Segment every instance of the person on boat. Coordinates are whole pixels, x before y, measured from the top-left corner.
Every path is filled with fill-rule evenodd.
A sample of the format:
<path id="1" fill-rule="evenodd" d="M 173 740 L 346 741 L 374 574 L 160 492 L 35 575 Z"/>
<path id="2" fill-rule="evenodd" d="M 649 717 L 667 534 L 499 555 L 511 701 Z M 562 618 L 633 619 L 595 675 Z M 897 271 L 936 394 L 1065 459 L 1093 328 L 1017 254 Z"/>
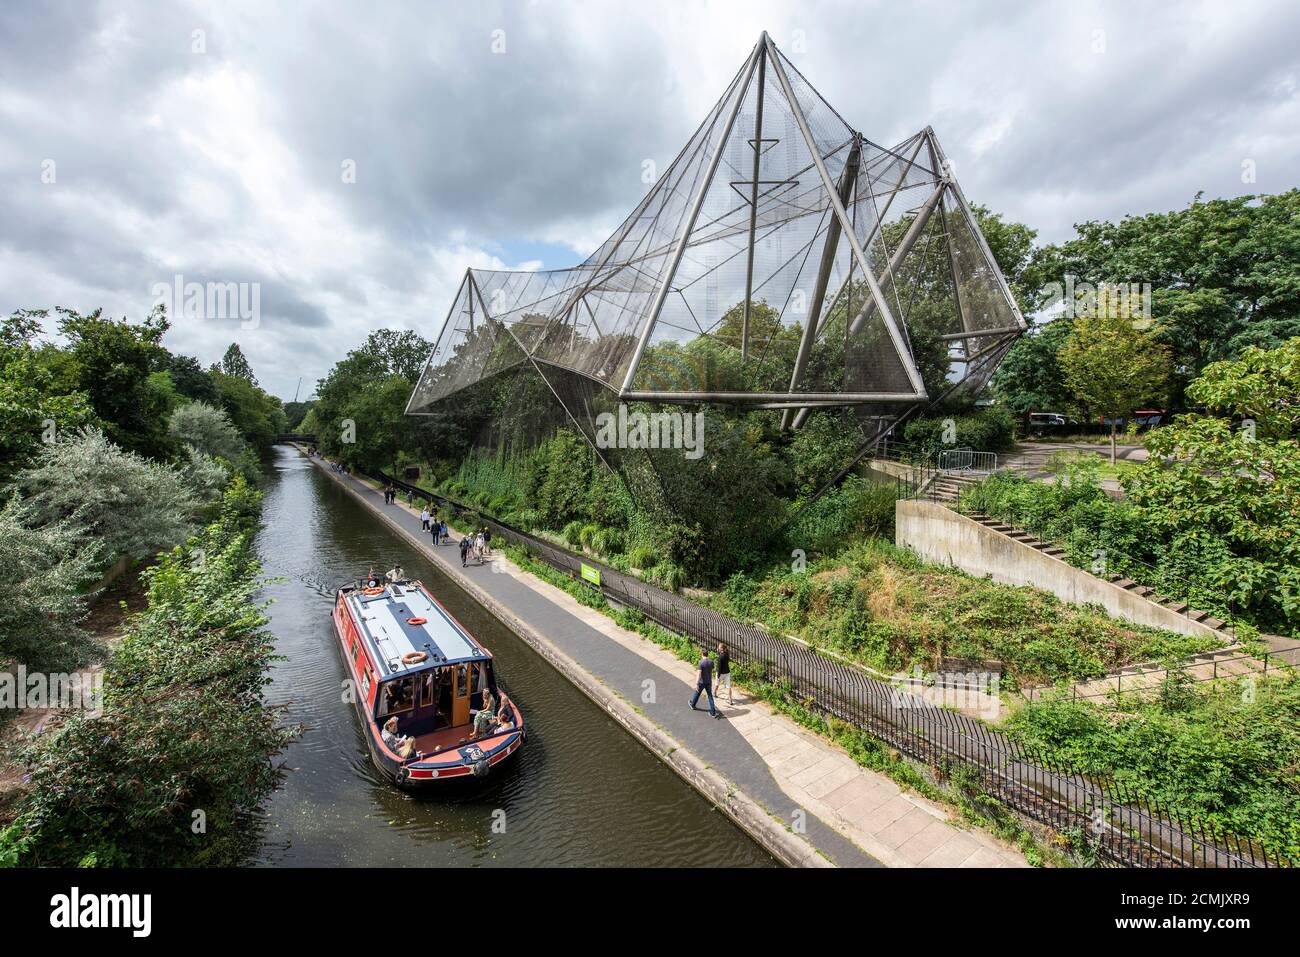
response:
<path id="1" fill-rule="evenodd" d="M 396 583 L 405 581 L 404 569 L 398 564 L 388 571 L 386 578 L 391 583 Z"/>
<path id="2" fill-rule="evenodd" d="M 496 717 L 493 711 L 488 708 L 482 708 L 475 713 L 473 724 L 473 737 L 477 738 L 490 733 L 496 723 Z"/>
<path id="3" fill-rule="evenodd" d="M 400 757 L 404 759 L 410 757 L 414 749 L 415 741 L 413 737 L 398 734 L 398 721 L 396 717 L 390 717 L 381 730 L 381 736 L 385 744 Z"/>

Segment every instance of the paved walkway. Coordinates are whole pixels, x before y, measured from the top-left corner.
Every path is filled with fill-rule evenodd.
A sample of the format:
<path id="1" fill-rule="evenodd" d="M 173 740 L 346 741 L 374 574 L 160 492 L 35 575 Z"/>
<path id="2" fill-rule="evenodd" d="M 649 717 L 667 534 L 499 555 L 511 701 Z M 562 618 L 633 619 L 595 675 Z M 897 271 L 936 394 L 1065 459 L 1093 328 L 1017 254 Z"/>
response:
<path id="1" fill-rule="evenodd" d="M 859 767 L 842 748 L 802 727 L 736 688 L 734 706 L 720 702 L 724 720 L 712 720 L 704 709 L 692 713 L 687 704 L 695 685 L 693 666 L 531 574 L 498 554 L 488 564 L 461 569 L 457 548 L 420 546 L 454 581 L 467 579 L 529 624 L 706 765 L 809 843 L 822 857 L 839 866 L 1028 867 L 1022 854 L 981 831 L 962 828 L 941 805 L 904 791 L 887 776 Z M 385 507 L 382 493 L 366 482 L 326 470 L 371 508 L 427 543 L 416 511 L 400 503 Z M 645 701 L 646 682 L 653 682 L 654 701 Z"/>

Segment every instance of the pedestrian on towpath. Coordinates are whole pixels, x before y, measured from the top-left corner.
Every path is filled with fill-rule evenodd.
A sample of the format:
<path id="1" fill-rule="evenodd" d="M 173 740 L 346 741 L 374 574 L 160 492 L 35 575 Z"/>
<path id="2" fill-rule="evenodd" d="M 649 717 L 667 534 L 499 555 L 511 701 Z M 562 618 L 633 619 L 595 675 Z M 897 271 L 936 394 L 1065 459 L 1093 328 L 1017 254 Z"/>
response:
<path id="1" fill-rule="evenodd" d="M 716 708 L 712 688 L 714 663 L 706 650 L 697 666 L 697 686 L 693 695 L 690 700 L 690 706 L 692 710 L 698 710 L 696 706 L 702 692 L 707 694 L 710 715 L 715 718 L 721 717 Z"/>
<path id="2" fill-rule="evenodd" d="M 428 531 L 430 527 L 430 515 L 426 506 L 421 513 L 422 530 Z"/>
<path id="3" fill-rule="evenodd" d="M 732 696 L 729 649 L 725 643 L 720 643 L 717 650 L 717 661 L 716 665 L 717 679 L 716 692 L 719 699 L 724 686 L 727 692 L 728 703 L 735 705 Z"/>
<path id="4" fill-rule="evenodd" d="M 467 535 L 460 540 L 460 555 L 463 568 L 467 566 L 468 557 L 471 545 L 470 537 Z"/>

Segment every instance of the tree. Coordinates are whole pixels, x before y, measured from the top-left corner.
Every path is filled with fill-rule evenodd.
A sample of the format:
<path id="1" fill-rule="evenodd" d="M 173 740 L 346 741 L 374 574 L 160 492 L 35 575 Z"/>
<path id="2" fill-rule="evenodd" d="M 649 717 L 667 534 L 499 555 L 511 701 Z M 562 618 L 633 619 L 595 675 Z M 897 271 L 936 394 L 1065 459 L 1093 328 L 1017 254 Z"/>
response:
<path id="1" fill-rule="evenodd" d="M 268 455 L 276 435 L 284 431 L 284 415 L 280 400 L 270 395 L 242 376 L 233 376 L 214 369 L 210 374 L 219 393 L 221 407 L 242 436 L 263 456 Z"/>
<path id="2" fill-rule="evenodd" d="M 1127 217 L 1117 223 L 1101 221 L 1076 224 L 1077 238 L 1036 252 L 1032 270 L 1035 281 L 1064 283 L 1067 275 L 1092 284 L 1151 283 L 1153 312 L 1158 318 L 1152 331 L 1155 339 L 1169 347 L 1175 371 L 1172 382 L 1173 401 L 1180 405 L 1183 388 L 1211 362 L 1235 358 L 1248 344 L 1273 349 L 1300 332 L 1300 188 L 1272 196 L 1249 196 L 1203 201 L 1199 194 L 1188 207 L 1170 212 Z"/>
<path id="3" fill-rule="evenodd" d="M 1169 350 L 1135 325 L 1132 320 L 1120 315 L 1101 314 L 1075 317 L 1072 332 L 1057 355 L 1066 386 L 1082 406 L 1092 414 L 1101 414 L 1110 417 L 1111 462 L 1115 462 L 1117 419 L 1130 413 L 1141 404 L 1164 395 L 1170 370 Z"/>
<path id="4" fill-rule="evenodd" d="M 16 474 L 13 486 L 22 493 L 25 522 L 35 528 L 67 521 L 83 538 L 102 541 L 107 560 L 123 554 L 138 559 L 186 540 L 204 504 L 179 471 L 165 464 L 150 461 L 113 445 L 101 430 L 89 428 L 44 446 L 31 466 Z"/>
<path id="5" fill-rule="evenodd" d="M 1171 559 L 1188 567 L 1188 577 L 1210 577 L 1212 587 L 1264 624 L 1295 631 L 1300 617 L 1300 338 L 1294 338 L 1274 351 L 1248 347 L 1238 359 L 1210 364 L 1188 388 L 1188 396 L 1204 405 L 1208 412 L 1179 415 L 1170 425 L 1150 431 L 1145 442 L 1151 455 L 1125 483 L 1127 494 L 1156 535 L 1166 540 Z"/>
<path id="6" fill-rule="evenodd" d="M 0 324 L 0 481 L 27 464 L 44 440 L 50 440 L 60 431 L 73 431 L 97 421 L 88 396 L 70 381 L 59 350 L 49 345 L 38 345 L 36 340 L 45 311 L 19 310 Z"/>
<path id="7" fill-rule="evenodd" d="M 416 447 L 416 422 L 404 414 L 411 392 L 432 349 L 432 344 L 412 331 L 383 329 L 372 332 L 364 343 L 335 365 L 328 375 L 318 383 L 316 402 L 302 427 L 310 423 L 321 449 L 355 468 L 394 466 L 399 452 Z"/>
<path id="8" fill-rule="evenodd" d="M 227 376 L 239 378 L 244 380 L 254 387 L 258 386 L 257 380 L 251 368 L 238 343 L 231 343 L 219 365 L 219 371 Z"/>
<path id="9" fill-rule="evenodd" d="M 1027 424 L 1030 413 L 1037 411 L 1061 411 L 1072 402 L 1058 360 L 1058 354 L 1070 335 L 1072 325 L 1068 317 L 1033 326 L 1012 347 L 992 378 L 993 392 L 1001 403 L 1022 416 Z"/>
<path id="10" fill-rule="evenodd" d="M 175 448 L 166 431 L 166 422 L 175 400 L 174 387 L 162 367 L 169 356 L 160 341 L 170 326 L 162 309 L 157 307 L 140 325 L 104 318 L 100 309 L 85 315 L 59 307 L 60 330 L 68 340 L 66 352 L 78 390 L 86 395 L 108 438 L 121 448 L 154 458 L 167 459 Z"/>
<path id="11" fill-rule="evenodd" d="M 201 402 L 191 402 L 177 408 L 171 415 L 168 425 L 169 433 L 203 455 L 222 458 L 231 463 L 237 463 L 245 450 L 245 443 L 223 410 Z"/>

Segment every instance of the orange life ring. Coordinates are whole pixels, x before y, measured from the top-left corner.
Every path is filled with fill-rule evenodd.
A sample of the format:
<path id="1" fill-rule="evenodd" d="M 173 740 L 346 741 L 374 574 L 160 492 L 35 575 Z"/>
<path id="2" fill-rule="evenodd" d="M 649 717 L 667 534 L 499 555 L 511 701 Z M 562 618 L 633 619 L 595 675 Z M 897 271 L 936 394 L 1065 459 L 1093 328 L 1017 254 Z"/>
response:
<path id="1" fill-rule="evenodd" d="M 422 617 L 414 617 L 407 619 L 407 624 L 415 626 L 427 624 L 427 619 Z"/>
<path id="2" fill-rule="evenodd" d="M 363 589 L 363 593 L 368 596 L 373 596 L 382 594 L 386 590 L 382 587 L 367 587 Z"/>
<path id="3" fill-rule="evenodd" d="M 403 655 L 402 662 L 408 665 L 420 663 L 426 660 L 428 656 L 426 652 L 422 651 L 414 651 Z"/>

